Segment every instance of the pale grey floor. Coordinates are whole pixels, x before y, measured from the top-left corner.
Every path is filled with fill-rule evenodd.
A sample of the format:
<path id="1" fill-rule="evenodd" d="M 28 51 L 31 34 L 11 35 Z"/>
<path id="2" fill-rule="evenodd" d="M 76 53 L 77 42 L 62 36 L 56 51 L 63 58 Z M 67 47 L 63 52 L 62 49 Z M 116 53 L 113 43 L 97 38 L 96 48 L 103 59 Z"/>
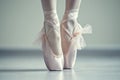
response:
<path id="1" fill-rule="evenodd" d="M 78 52 L 77 60 L 75 66 L 73 70 L 55 71 L 51 72 L 47 70 L 45 65 L 40 51 L 32 50 L 22 50 L 24 51 L 18 50 L 0 50 L 0 80 L 120 80 L 120 50 L 83 50 Z"/>

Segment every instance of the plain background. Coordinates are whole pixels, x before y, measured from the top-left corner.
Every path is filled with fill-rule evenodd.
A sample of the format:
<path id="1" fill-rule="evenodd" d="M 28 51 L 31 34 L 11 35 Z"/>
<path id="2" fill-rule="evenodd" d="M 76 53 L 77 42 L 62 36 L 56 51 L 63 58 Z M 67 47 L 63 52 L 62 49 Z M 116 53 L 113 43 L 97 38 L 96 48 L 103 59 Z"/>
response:
<path id="1" fill-rule="evenodd" d="M 33 45 L 33 41 L 35 40 L 38 35 L 38 33 L 43 26 L 43 22 L 44 20 L 42 8 L 40 0 L 0 0 L 0 48 L 21 48 L 36 49 L 40 47 L 37 45 Z M 120 0 L 82 0 L 82 2 L 80 8 L 78 20 L 81 25 L 83 26 L 88 23 L 92 25 L 93 29 L 93 34 L 88 35 L 84 35 L 84 37 L 87 43 L 87 48 L 120 48 Z M 61 20 L 64 12 L 65 6 L 65 0 L 57 0 L 57 10 L 60 21 Z"/>

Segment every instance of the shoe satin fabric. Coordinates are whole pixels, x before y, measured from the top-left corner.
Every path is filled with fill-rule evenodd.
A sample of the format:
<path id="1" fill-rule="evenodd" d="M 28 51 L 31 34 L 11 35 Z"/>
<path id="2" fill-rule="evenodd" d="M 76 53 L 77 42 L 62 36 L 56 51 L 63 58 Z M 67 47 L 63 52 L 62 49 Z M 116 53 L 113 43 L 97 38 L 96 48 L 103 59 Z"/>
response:
<path id="1" fill-rule="evenodd" d="M 86 46 L 85 40 L 84 39 L 82 35 L 84 34 L 91 33 L 92 33 L 92 29 L 90 25 L 88 24 L 83 27 L 77 22 L 78 11 L 77 13 L 76 10 L 72 10 L 72 11 L 65 12 L 67 13 L 65 14 L 63 19 L 61 23 L 61 32 L 62 44 L 62 48 L 64 56 L 64 68 L 69 68 L 69 69 L 74 67 L 75 62 L 76 60 L 77 52 L 78 48 L 80 50 Z"/>
<path id="2" fill-rule="evenodd" d="M 63 69 L 63 65 L 64 61 L 63 62 L 64 58 L 63 60 L 63 54 L 61 46 L 61 40 L 60 31 L 60 27 L 57 15 L 56 14 L 54 11 L 50 11 L 48 12 L 49 11 L 45 12 L 44 26 L 43 27 L 39 34 L 39 36 L 37 40 L 35 42 L 39 43 L 41 45 L 42 43 L 42 49 L 44 57 L 44 60 L 46 65 L 49 70 L 61 70 Z"/>
<path id="3" fill-rule="evenodd" d="M 42 43 L 42 49 L 44 57 L 44 60 L 48 69 L 51 70 L 63 70 L 61 69 L 66 68 L 68 69 L 73 68 L 76 60 L 77 52 L 78 48 L 80 50 L 86 46 L 85 39 L 84 41 L 83 34 L 87 34 L 92 33 L 92 29 L 90 25 L 88 24 L 83 27 L 77 22 L 78 12 L 74 11 L 69 11 L 68 13 L 64 15 L 64 17 L 61 22 L 61 25 L 59 25 L 57 14 L 53 12 L 55 11 L 45 12 L 46 13 L 44 21 L 44 25 L 40 32 L 39 32 L 38 36 L 39 36 L 35 42 L 36 43 L 41 45 Z M 53 46 L 50 42 L 50 39 L 54 42 L 54 38 L 55 39 L 55 43 L 54 46 L 57 45 L 55 46 L 58 48 L 52 49 L 55 48 L 51 46 Z M 56 52 L 58 52 L 54 50 L 58 50 L 59 53 L 54 53 Z M 55 34 L 56 36 L 56 37 L 51 34 Z M 70 29 L 66 28 L 68 27 L 72 28 Z M 50 38 L 51 36 L 53 38 Z M 57 41 L 57 37 L 58 37 L 58 39 Z M 53 33 L 54 31 L 55 33 Z"/>

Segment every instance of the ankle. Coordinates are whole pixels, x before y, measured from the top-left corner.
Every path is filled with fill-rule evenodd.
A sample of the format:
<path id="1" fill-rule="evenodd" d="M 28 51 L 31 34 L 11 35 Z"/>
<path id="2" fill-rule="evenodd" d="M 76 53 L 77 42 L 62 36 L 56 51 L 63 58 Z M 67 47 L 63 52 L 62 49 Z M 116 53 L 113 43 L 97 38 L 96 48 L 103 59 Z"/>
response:
<path id="1" fill-rule="evenodd" d="M 79 13 L 78 9 L 74 9 L 70 10 L 66 10 L 64 14 L 63 20 L 70 19 L 68 20 L 73 19 L 77 19 L 78 15 L 78 11 Z"/>
<path id="2" fill-rule="evenodd" d="M 49 11 L 44 11 L 44 21 L 47 22 L 54 23 L 55 24 L 59 24 L 59 20 L 57 15 L 56 10 L 53 10 Z"/>

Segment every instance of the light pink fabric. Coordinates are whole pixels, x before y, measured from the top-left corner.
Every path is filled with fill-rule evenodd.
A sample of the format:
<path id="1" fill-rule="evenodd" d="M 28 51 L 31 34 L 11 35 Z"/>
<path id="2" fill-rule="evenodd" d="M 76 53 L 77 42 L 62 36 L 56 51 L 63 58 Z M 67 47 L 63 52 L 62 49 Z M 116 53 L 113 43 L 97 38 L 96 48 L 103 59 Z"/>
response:
<path id="1" fill-rule="evenodd" d="M 86 26 L 82 28 L 81 26 L 77 21 L 77 12 L 72 11 L 72 12 L 66 14 L 63 19 L 61 25 L 61 32 L 62 44 L 62 48 L 64 55 L 64 68 L 73 68 L 76 60 L 77 50 L 78 49 L 80 50 L 86 46 L 86 44 L 82 35 L 82 34 L 91 33 L 92 33 L 92 29 L 90 25 L 86 24 L 88 25 L 84 25 Z"/>
<path id="2" fill-rule="evenodd" d="M 35 43 L 40 44 L 43 52 L 44 58 L 45 63 L 48 69 L 51 70 L 63 70 L 63 66 L 65 68 L 73 68 L 75 64 L 77 53 L 77 49 L 81 50 L 83 48 L 87 45 L 86 44 L 82 35 L 88 33 L 92 33 L 92 29 L 90 25 L 85 25 L 85 27 L 82 27 L 77 21 L 77 13 L 73 11 L 65 15 L 61 23 L 61 27 L 59 24 L 58 19 L 57 21 L 57 17 L 54 13 L 48 12 L 44 12 L 48 15 L 45 15 L 45 19 L 44 26 L 41 30 L 38 35 L 39 36 L 35 42 Z M 51 18 L 52 16 L 52 20 Z M 61 32 L 61 36 L 60 34 Z"/>
<path id="3" fill-rule="evenodd" d="M 35 42 L 40 44 L 41 45 L 42 43 L 42 49 L 44 57 L 44 60 L 46 65 L 49 70 L 63 70 L 63 66 L 64 62 L 63 59 L 64 61 L 63 56 L 63 54 L 61 46 L 61 40 L 60 31 L 60 27 L 59 23 L 57 19 L 56 13 L 52 12 L 46 12 L 44 24 L 44 26 L 41 31 L 40 30 L 39 36 L 37 40 Z"/>

